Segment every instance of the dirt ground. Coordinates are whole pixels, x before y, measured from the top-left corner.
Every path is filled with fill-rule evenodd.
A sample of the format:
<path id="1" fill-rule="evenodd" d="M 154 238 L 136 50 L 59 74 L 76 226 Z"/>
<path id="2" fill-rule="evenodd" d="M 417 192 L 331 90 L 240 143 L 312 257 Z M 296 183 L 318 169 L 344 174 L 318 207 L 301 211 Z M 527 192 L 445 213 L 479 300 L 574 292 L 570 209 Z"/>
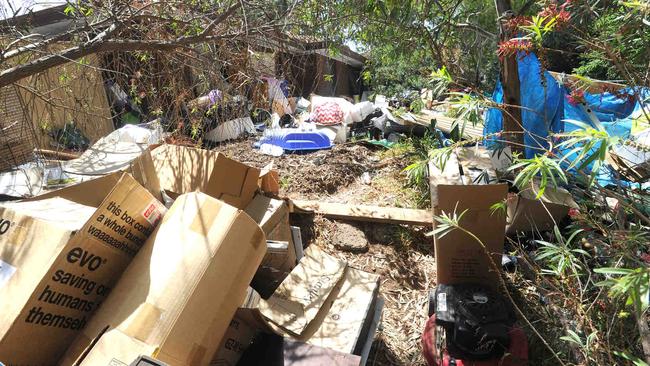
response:
<path id="1" fill-rule="evenodd" d="M 382 322 L 366 365 L 425 365 L 420 350 L 420 336 L 426 320 L 428 289 L 434 285 L 435 275 L 435 265 L 431 238 L 424 236 L 429 228 L 349 222 L 363 231 L 370 245 L 366 252 L 358 253 L 345 252 L 335 248 L 331 240 L 337 227 L 334 221 L 318 216 L 294 215 L 291 219 L 293 224 L 301 227 L 304 245 L 317 245 L 333 255 L 346 260 L 352 267 L 381 275 L 380 295 L 385 299 Z M 291 154 L 276 158 L 264 155 L 252 148 L 253 139 L 219 145 L 215 149 L 244 163 L 261 168 L 271 162 L 280 175 L 281 196 L 297 199 L 304 199 L 353 204 L 365 204 L 400 207 L 415 207 L 416 198 L 412 191 L 405 187 L 405 176 L 402 170 L 409 164 L 406 158 L 387 154 L 380 148 L 370 147 L 356 143 L 337 145 L 332 150 L 323 150 L 306 154 Z"/>

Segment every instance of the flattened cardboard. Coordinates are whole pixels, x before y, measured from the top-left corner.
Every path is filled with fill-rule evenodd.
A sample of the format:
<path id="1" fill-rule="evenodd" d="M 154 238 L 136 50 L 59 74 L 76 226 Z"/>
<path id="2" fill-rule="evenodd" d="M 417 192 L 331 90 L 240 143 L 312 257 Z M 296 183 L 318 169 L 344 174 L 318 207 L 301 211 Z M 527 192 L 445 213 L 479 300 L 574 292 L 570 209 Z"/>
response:
<path id="1" fill-rule="evenodd" d="M 155 148 L 152 152 L 152 159 L 159 181 L 160 187 L 170 193 L 173 199 L 180 194 L 198 191 L 202 192 L 238 208 L 243 209 L 249 204 L 258 188 L 259 169 L 251 167 L 230 159 L 224 155 L 215 151 L 166 144 Z"/>
<path id="2" fill-rule="evenodd" d="M 460 222 L 462 227 L 479 238 L 496 261 L 500 260 L 503 250 L 505 231 L 505 214 L 499 211 L 493 212 L 490 209 L 492 205 L 505 201 L 508 188 L 507 184 L 481 184 L 492 181 L 496 174 L 492 167 L 490 154 L 486 151 L 474 148 L 467 148 L 458 150 L 458 155 L 453 154 L 446 164 L 444 172 L 439 170 L 434 164 L 429 163 L 431 196 L 434 215 L 440 216 L 443 212 L 451 216 L 454 212 L 459 215 L 465 211 Z M 455 229 L 443 236 L 434 235 L 434 244 L 437 272 L 437 282 L 447 284 L 474 282 L 497 286 L 498 273 L 493 270 L 485 251 L 475 239 L 461 230 Z M 440 224 L 434 220 L 434 230 Z"/>
<path id="3" fill-rule="evenodd" d="M 16 269 L 0 288 L 0 359 L 4 364 L 46 365 L 55 362 L 61 357 L 78 332 L 88 321 L 140 247 L 151 233 L 165 209 L 153 196 L 126 173 L 115 174 L 49 194 L 45 197 L 37 197 L 0 209 L 1 222 L 8 223 L 0 237 L 0 260 Z M 18 206 L 24 203 L 26 214 L 41 206 L 42 212 L 33 216 L 21 213 Z M 58 218 L 63 219 L 63 224 L 56 223 Z M 86 197 L 82 201 L 75 198 Z"/>
<path id="4" fill-rule="evenodd" d="M 273 323 L 282 328 L 294 336 L 300 336 L 314 319 L 329 297 L 345 273 L 346 264 L 311 245 L 305 252 L 305 256 L 267 301 L 261 301 L 259 305 L 260 312 Z"/>
<path id="5" fill-rule="evenodd" d="M 541 197 L 537 199 L 537 183 L 535 186 L 522 191 L 518 195 L 509 193 L 507 204 L 507 222 L 506 233 L 540 231 L 551 230 L 555 224 L 559 224 L 562 219 L 567 216 L 570 208 L 578 208 L 570 192 L 563 188 L 547 187 Z"/>
<path id="6" fill-rule="evenodd" d="M 379 291 L 379 276 L 352 268 L 348 266 L 342 280 L 332 293 L 313 321 L 309 325 L 296 339 L 317 346 L 351 354 L 355 352 L 360 353 L 365 343 L 363 336 L 363 327 L 373 319 L 374 313 L 372 309 Z"/>
<path id="7" fill-rule="evenodd" d="M 363 352 L 368 332 L 374 313 L 373 309 L 379 290 L 379 276 L 352 268 L 330 256 L 314 246 L 310 246 L 305 252 L 305 256 L 269 300 L 260 300 L 258 307 L 261 320 L 250 320 L 255 317 L 255 311 L 242 312 L 242 318 L 252 324 L 266 323 L 262 326 L 257 325 L 261 331 L 270 328 L 273 332 L 295 340 L 349 354 L 359 354 Z"/>
<path id="8" fill-rule="evenodd" d="M 163 219 L 160 225 L 128 267 L 117 285 L 67 353 L 63 363 L 68 364 L 75 361 L 83 349 L 107 327 L 99 342 L 89 350 L 81 365 L 107 364 L 112 360 L 101 355 L 110 354 L 110 342 L 100 342 L 107 335 L 112 338 L 114 332 L 119 332 L 156 349 L 155 354 L 147 354 L 171 365 L 207 365 L 218 346 L 236 310 L 246 295 L 246 289 L 265 253 L 265 237 L 258 225 L 242 211 L 202 193 L 196 192 L 179 196 Z M 129 353 L 121 361 L 127 363 L 140 354 Z"/>

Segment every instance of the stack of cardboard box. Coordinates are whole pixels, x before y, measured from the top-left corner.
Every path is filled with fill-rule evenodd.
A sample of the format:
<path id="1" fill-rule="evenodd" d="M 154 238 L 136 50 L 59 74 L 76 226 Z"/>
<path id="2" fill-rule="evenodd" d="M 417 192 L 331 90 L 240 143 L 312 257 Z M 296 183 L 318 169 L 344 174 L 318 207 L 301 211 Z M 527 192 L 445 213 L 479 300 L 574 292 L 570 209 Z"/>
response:
<path id="1" fill-rule="evenodd" d="M 254 350 L 267 349 L 283 355 L 286 365 L 308 365 L 300 354 L 329 355 L 356 365 L 365 363 L 381 309 L 378 276 L 357 270 L 312 246 L 304 252 L 298 232 L 290 227 L 288 205 L 282 200 L 265 196 L 277 193 L 277 173 L 249 167 L 213 151 L 169 145 L 147 149 L 124 170 L 26 200 L 0 204 L 0 314 L 0 362 L 9 365 L 128 365 L 143 355 L 167 365 L 235 365 L 250 346 Z"/>

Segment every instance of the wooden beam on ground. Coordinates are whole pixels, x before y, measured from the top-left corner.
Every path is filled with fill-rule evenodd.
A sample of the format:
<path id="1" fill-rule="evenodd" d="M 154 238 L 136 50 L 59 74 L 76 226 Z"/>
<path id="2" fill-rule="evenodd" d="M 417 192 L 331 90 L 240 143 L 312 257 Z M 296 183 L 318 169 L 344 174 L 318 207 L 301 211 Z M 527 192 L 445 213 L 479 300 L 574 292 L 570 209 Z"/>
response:
<path id="1" fill-rule="evenodd" d="M 412 209 L 391 207 L 384 207 L 364 205 L 353 205 L 337 203 L 328 203 L 315 201 L 299 200 L 292 200 L 290 205 L 292 213 L 310 213 L 321 214 L 327 217 L 339 219 L 376 222 L 391 224 L 401 224 L 419 226 L 431 226 L 433 220 L 431 210 Z"/>

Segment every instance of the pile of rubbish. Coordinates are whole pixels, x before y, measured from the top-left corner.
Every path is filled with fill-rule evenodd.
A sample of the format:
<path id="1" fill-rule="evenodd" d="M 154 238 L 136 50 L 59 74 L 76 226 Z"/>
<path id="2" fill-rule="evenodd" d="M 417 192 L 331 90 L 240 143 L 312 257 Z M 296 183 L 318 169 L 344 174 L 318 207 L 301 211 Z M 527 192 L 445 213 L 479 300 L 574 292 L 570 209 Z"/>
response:
<path id="1" fill-rule="evenodd" d="M 226 113 L 222 94 L 217 90 L 213 90 L 207 95 L 188 102 L 189 107 L 206 110 L 204 140 L 208 143 L 217 143 L 238 138 L 243 135 L 261 135 L 254 145 L 262 153 L 274 156 L 280 156 L 286 152 L 303 152 L 331 148 L 334 144 L 346 142 L 349 138 L 367 138 L 379 144 L 397 141 L 404 134 L 423 134 L 428 125 L 419 124 L 414 116 L 409 113 L 394 115 L 390 110 L 395 110 L 383 96 L 379 95 L 374 96 L 374 102 L 368 101 L 368 93 L 364 93 L 355 103 L 353 99 L 341 97 L 326 97 L 312 94 L 308 100 L 300 96 L 290 96 L 288 89 L 283 87 L 276 82 L 269 80 L 268 91 L 269 109 L 246 107 L 237 109 L 237 113 Z M 249 105 L 241 98 L 236 99 L 245 105 Z M 209 112 L 216 107 L 217 112 Z"/>
<path id="2" fill-rule="evenodd" d="M 0 356 L 0 362 L 9 365 L 112 365 L 116 364 L 179 365 L 364 365 L 381 317 L 383 302 L 379 293 L 380 276 L 353 268 L 315 246 L 303 246 L 300 229 L 289 224 L 293 203 L 278 197 L 278 172 L 250 167 L 214 151 L 161 143 L 159 130 L 152 125 L 124 127 L 97 142 L 77 158 L 52 167 L 34 166 L 26 168 L 36 180 L 23 179 L 24 187 L 14 185 L 13 200 L 0 203 Z M 9 187 L 10 176 L 3 176 L 5 187 Z"/>

